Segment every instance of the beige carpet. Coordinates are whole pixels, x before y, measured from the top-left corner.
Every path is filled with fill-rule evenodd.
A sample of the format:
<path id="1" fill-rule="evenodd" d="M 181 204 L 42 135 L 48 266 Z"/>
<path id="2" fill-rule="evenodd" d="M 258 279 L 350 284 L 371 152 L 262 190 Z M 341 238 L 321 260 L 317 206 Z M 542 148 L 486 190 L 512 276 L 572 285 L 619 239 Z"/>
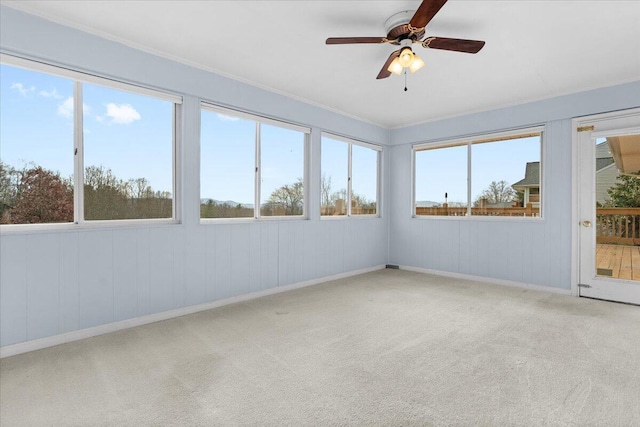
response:
<path id="1" fill-rule="evenodd" d="M 640 426 L 640 307 L 556 295 L 395 270 L 385 270 L 225 307 L 5 359 L 0 362 L 0 426 L 237 426 L 367 425 L 402 426 L 425 425 L 481 425 Z"/>

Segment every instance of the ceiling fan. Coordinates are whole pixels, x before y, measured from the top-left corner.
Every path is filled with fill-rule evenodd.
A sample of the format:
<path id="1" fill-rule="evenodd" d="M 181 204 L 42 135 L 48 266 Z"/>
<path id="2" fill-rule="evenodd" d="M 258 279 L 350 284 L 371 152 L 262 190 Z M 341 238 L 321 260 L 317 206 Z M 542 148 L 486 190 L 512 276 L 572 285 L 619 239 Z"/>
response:
<path id="1" fill-rule="evenodd" d="M 385 22 L 386 37 L 333 37 L 326 40 L 326 45 L 347 44 L 373 44 L 388 43 L 401 46 L 398 50 L 391 53 L 378 75 L 377 79 L 387 78 L 393 73 L 399 75 L 407 68 L 413 73 L 424 66 L 424 62 L 413 51 L 411 47 L 415 42 L 426 48 L 446 50 L 476 54 L 486 43 L 483 41 L 436 37 L 421 38 L 425 35 L 425 27 L 448 0 L 423 0 L 419 8 L 411 15 L 411 11 L 405 11 L 394 14 Z"/>

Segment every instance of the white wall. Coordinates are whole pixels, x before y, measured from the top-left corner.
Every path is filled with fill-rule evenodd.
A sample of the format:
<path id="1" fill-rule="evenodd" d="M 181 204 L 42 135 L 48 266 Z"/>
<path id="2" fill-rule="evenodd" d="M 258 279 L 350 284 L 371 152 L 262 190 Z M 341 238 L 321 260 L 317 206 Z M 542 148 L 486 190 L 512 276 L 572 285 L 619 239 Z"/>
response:
<path id="1" fill-rule="evenodd" d="M 390 263 L 451 273 L 464 274 L 545 286 L 569 290 L 571 286 L 572 172 L 572 139 L 571 118 L 581 116 L 636 107 L 640 105 L 640 81 L 471 115 L 393 130 L 391 134 L 390 165 L 390 224 Z M 543 158 L 543 191 L 544 217 L 541 221 L 499 220 L 492 218 L 443 219 L 433 218 L 412 218 L 411 181 L 411 143 L 442 140 L 539 124 L 546 125 Z"/>
<path id="2" fill-rule="evenodd" d="M 0 345 L 5 346 L 169 310 L 384 264 L 388 255 L 387 217 L 373 219 L 319 220 L 319 196 L 310 199 L 310 220 L 268 221 L 202 225 L 199 221 L 199 151 L 200 99 L 312 127 L 310 169 L 312 194 L 320 195 L 320 131 L 324 130 L 375 143 L 388 143 L 388 130 L 217 75 L 151 55 L 5 7 L 0 5 L 0 47 L 3 52 L 177 93 L 184 96 L 181 162 L 183 218 L 181 224 L 56 231 L 4 232 L 0 235 Z"/>

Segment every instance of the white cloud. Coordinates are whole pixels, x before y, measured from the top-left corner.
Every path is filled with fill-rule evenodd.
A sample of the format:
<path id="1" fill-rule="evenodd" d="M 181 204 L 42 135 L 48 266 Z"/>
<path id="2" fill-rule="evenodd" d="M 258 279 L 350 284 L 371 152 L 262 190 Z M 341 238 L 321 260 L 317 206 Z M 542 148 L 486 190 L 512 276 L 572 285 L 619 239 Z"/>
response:
<path id="1" fill-rule="evenodd" d="M 141 119 L 141 115 L 135 110 L 135 108 L 128 104 L 122 104 L 118 105 L 110 102 L 107 106 L 107 111 L 106 116 L 111 118 L 111 123 L 122 124 L 129 124 L 133 122 Z"/>
<path id="2" fill-rule="evenodd" d="M 73 97 L 68 97 L 65 101 L 58 106 L 58 110 L 57 111 L 59 115 L 70 118 L 73 117 L 74 105 L 74 101 Z"/>
<path id="3" fill-rule="evenodd" d="M 26 87 L 21 83 L 14 83 L 9 87 L 12 89 L 16 90 L 24 97 L 28 96 L 29 94 L 34 92 L 36 88 L 34 86 Z"/>
<path id="4" fill-rule="evenodd" d="M 64 97 L 56 90 L 58 89 L 54 88 L 50 91 L 45 91 L 43 90 L 39 92 L 39 95 L 43 97 L 50 98 L 58 99 L 62 99 Z"/>
<path id="5" fill-rule="evenodd" d="M 65 101 L 58 105 L 58 109 L 57 110 L 58 114 L 64 117 L 71 118 L 73 117 L 74 107 L 74 97 L 68 97 Z M 88 114 L 91 110 L 90 106 L 83 104 L 83 113 Z"/>
<path id="6" fill-rule="evenodd" d="M 236 117 L 229 116 L 217 113 L 216 116 L 217 114 L 218 119 L 219 119 L 223 121 L 239 121 L 240 119 Z"/>

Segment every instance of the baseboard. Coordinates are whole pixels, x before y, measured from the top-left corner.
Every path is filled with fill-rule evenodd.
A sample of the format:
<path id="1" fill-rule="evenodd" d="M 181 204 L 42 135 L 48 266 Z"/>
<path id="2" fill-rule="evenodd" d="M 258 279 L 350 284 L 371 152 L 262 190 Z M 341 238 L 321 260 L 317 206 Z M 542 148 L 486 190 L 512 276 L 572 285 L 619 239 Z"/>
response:
<path id="1" fill-rule="evenodd" d="M 437 275 L 447 277 L 456 278 L 505 286 L 515 287 L 525 289 L 547 292 L 564 295 L 572 295 L 571 290 L 567 289 L 556 288 L 548 286 L 532 284 L 521 282 L 471 275 L 416 267 L 400 265 L 400 269 L 410 271 Z"/>
<path id="2" fill-rule="evenodd" d="M 144 316 L 106 324 L 53 336 L 0 347 L 0 358 L 8 357 L 100 335 L 183 316 L 223 306 L 310 286 L 374 271 L 384 269 L 385 265 L 376 266 L 352 271 L 273 288 L 196 305 L 189 306 Z"/>

